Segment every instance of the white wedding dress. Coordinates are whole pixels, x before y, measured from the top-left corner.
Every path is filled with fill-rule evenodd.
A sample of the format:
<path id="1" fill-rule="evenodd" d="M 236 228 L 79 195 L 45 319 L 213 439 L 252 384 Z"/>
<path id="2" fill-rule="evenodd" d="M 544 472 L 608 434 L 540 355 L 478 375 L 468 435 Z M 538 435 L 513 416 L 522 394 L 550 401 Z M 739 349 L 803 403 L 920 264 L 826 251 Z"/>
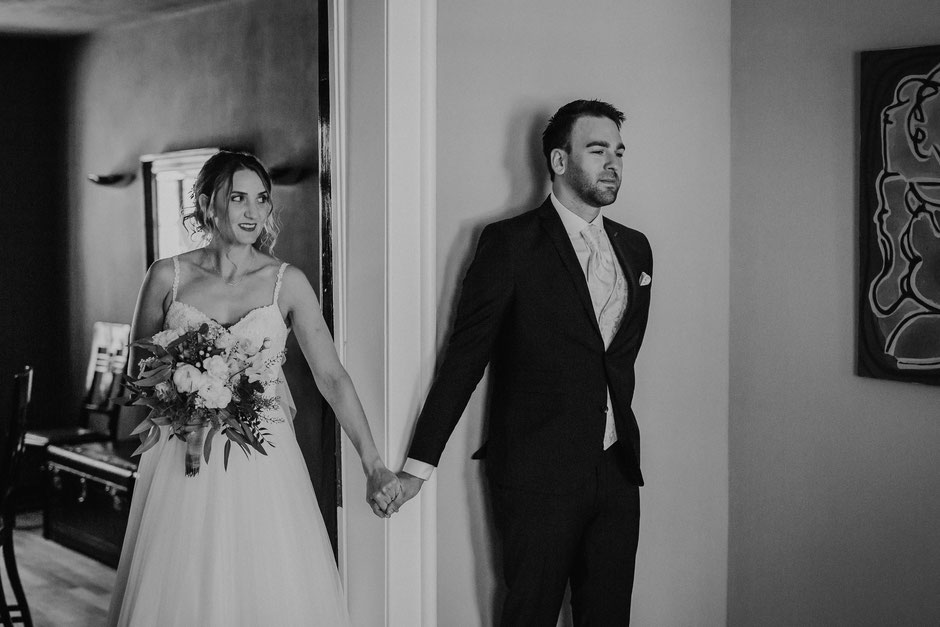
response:
<path id="1" fill-rule="evenodd" d="M 169 437 L 165 426 L 159 442 L 142 455 L 107 624 L 133 627 L 342 626 L 350 623 L 333 552 L 292 424 L 293 406 L 285 383 L 280 382 L 265 392 L 280 397 L 280 408 L 264 423 L 270 434 L 267 457 L 254 452 L 247 458 L 238 447 L 232 447 L 227 471 L 223 467 L 223 438 L 218 437 L 208 463 L 203 458 L 198 475 L 189 478 L 184 471 L 185 442 Z M 289 333 L 276 302 L 286 263 L 279 270 L 272 304 L 254 309 L 228 328 L 228 332 L 259 342 L 268 337 L 273 355 L 283 350 Z M 177 259 L 172 302 L 166 314 L 164 329 L 194 329 L 205 323 L 223 326 L 196 308 L 176 300 L 179 278 Z"/>

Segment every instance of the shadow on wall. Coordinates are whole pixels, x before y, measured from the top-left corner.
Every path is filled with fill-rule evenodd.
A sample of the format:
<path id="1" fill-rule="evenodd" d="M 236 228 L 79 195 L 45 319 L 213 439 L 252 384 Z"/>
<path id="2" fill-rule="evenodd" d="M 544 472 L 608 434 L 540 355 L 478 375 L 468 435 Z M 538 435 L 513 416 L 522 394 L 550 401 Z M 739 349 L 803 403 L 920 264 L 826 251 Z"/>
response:
<path id="1" fill-rule="evenodd" d="M 446 261 L 444 277 L 453 277 L 455 284 L 445 286 L 439 297 L 438 310 L 441 321 L 446 320 L 446 324 L 439 324 L 439 357 L 442 357 L 443 349 L 453 326 L 463 278 L 474 256 L 478 239 L 484 227 L 492 222 L 510 218 L 540 206 L 549 192 L 549 179 L 541 145 L 541 134 L 556 105 L 529 101 L 516 106 L 504 135 L 505 139 L 502 162 L 510 182 L 509 195 L 499 208 L 462 222 Z M 462 475 L 466 481 L 467 512 L 480 512 L 470 520 L 470 532 L 474 558 L 473 571 L 476 584 L 477 606 L 482 609 L 489 608 L 492 624 L 498 624 L 506 591 L 502 576 L 502 557 L 483 463 L 471 460 L 471 455 L 485 442 L 487 430 L 486 420 L 489 397 L 489 385 L 480 405 L 483 415 L 483 424 L 479 426 L 480 438 L 469 437 L 459 459 L 465 464 Z M 570 611 L 565 609 L 558 625 L 571 625 Z M 474 210 L 468 209 L 464 215 L 474 215 Z M 478 433 L 475 426 L 471 433 Z"/>

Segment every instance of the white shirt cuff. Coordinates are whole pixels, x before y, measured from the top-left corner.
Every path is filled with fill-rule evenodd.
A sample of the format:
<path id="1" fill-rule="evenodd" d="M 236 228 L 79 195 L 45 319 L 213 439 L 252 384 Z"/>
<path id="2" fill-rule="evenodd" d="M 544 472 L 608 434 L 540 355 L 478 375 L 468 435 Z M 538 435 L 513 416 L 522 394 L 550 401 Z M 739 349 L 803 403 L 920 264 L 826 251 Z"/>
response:
<path id="1" fill-rule="evenodd" d="M 431 476 L 435 468 L 435 467 L 425 462 L 408 457 L 403 467 L 403 471 L 423 480 L 428 480 Z"/>

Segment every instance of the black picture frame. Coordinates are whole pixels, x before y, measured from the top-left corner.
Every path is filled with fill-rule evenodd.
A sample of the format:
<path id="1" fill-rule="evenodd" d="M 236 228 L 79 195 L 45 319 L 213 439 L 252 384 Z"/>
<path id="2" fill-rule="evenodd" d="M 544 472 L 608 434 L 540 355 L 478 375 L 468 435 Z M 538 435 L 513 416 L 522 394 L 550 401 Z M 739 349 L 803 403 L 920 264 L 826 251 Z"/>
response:
<path id="1" fill-rule="evenodd" d="M 858 277 L 857 374 L 867 377 L 940 385 L 940 45 L 911 48 L 870 51 L 860 53 L 859 144 Z"/>

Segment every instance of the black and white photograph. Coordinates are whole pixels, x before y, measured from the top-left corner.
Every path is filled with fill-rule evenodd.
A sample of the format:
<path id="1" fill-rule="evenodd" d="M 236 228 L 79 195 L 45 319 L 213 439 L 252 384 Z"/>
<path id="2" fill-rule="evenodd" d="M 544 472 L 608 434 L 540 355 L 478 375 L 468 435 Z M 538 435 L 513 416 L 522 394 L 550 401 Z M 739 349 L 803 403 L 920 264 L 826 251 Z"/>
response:
<path id="1" fill-rule="evenodd" d="M 44 627 L 923 627 L 940 624 L 940 125 L 940 13 L 932 0 L 582 0 L 0 0 L 0 626 Z"/>

